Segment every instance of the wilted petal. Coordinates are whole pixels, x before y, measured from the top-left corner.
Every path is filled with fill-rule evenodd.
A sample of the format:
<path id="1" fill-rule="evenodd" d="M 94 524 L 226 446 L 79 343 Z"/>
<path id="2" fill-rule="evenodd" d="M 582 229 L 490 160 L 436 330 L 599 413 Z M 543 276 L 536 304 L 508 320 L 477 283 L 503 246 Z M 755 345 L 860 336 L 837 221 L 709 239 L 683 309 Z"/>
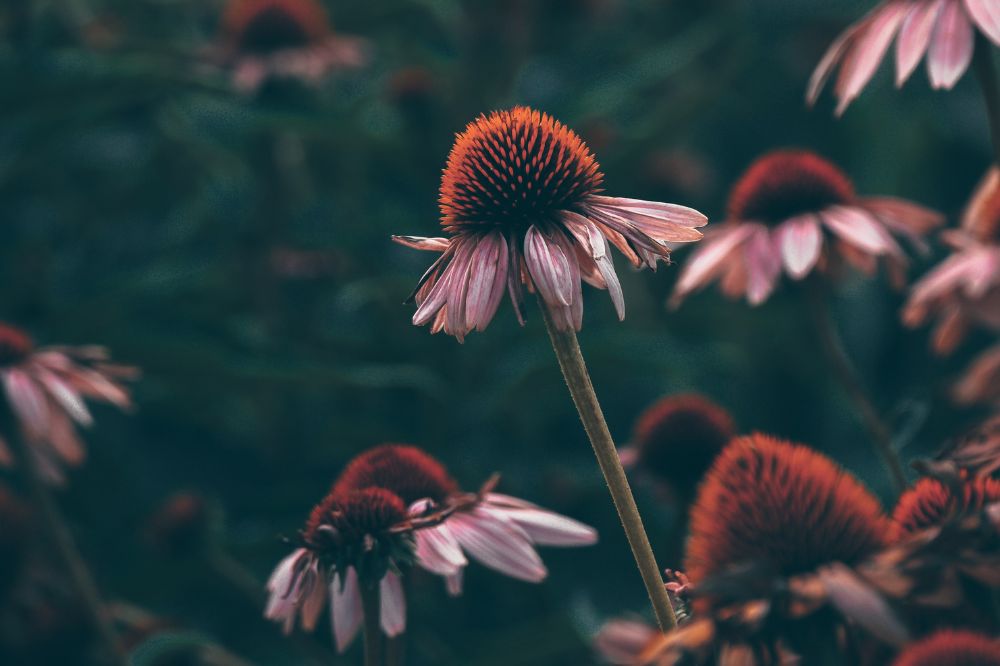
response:
<path id="1" fill-rule="evenodd" d="M 591 545 L 597 542 L 598 535 L 595 529 L 585 524 L 553 512 L 538 508 L 528 509 L 505 509 L 504 513 L 527 533 L 532 542 L 539 545 L 556 546 L 568 546 Z"/>
<path id="2" fill-rule="evenodd" d="M 937 17 L 945 0 L 931 0 L 913 3 L 901 28 L 896 47 L 896 62 L 897 66 L 896 77 L 896 86 L 902 86 L 912 73 L 927 50 Z"/>
<path id="3" fill-rule="evenodd" d="M 449 520 L 448 524 L 459 543 L 470 555 L 483 564 L 518 579 L 538 583 L 547 576 L 547 570 L 534 549 L 526 532 L 505 516 L 503 512 L 478 505 L 472 511 L 455 513 Z"/>
<path id="4" fill-rule="evenodd" d="M 467 561 L 457 541 L 445 522 L 437 526 L 416 530 L 414 534 L 416 541 L 416 558 L 421 567 L 427 570 L 440 575 L 450 575 L 467 565 Z"/>
<path id="5" fill-rule="evenodd" d="M 972 59 L 974 47 L 974 34 L 972 25 L 960 0 L 945 0 L 933 33 L 928 55 L 928 69 L 932 87 L 939 89 L 951 89 L 966 70 Z"/>
<path id="6" fill-rule="evenodd" d="M 450 247 L 452 239 L 440 237 L 422 237 L 399 235 L 392 235 L 392 240 L 397 243 L 413 249 L 438 252 L 444 252 Z"/>
<path id="7" fill-rule="evenodd" d="M 354 639 L 361 628 L 363 620 L 363 610 L 357 574 L 353 567 L 348 567 L 341 581 L 340 572 L 335 572 L 330 586 L 331 604 L 331 618 L 337 651 L 343 653 Z"/>
<path id="8" fill-rule="evenodd" d="M 319 560 L 314 560 L 307 572 L 308 580 L 304 587 L 304 597 L 301 603 L 301 616 L 302 628 L 306 631 L 314 630 L 327 596 L 327 583 L 319 568 Z"/>
<path id="9" fill-rule="evenodd" d="M 494 232 L 481 239 L 472 257 L 471 270 L 466 308 L 466 325 L 469 329 L 484 330 L 495 314 L 506 287 L 509 253 L 506 240 L 500 232 Z"/>
<path id="10" fill-rule="evenodd" d="M 812 270 L 819 258 L 822 245 L 822 234 L 817 220 L 814 215 L 808 214 L 787 220 L 781 224 L 777 232 L 781 248 L 782 259 L 789 275 L 795 279 L 800 279 L 804 277 Z"/>
<path id="11" fill-rule="evenodd" d="M 297 596 L 296 592 L 299 585 L 299 578 L 305 558 L 310 557 L 307 549 L 299 548 L 279 562 L 269 578 L 266 587 L 269 597 L 265 610 L 265 617 L 274 620 L 286 620 L 294 617 Z"/>
<path id="12" fill-rule="evenodd" d="M 382 629 L 387 636 L 394 637 L 404 632 L 406 623 L 406 603 L 402 584 L 398 575 L 390 571 L 383 578 L 380 583 L 380 622 Z"/>
<path id="13" fill-rule="evenodd" d="M 909 640 L 909 634 L 906 628 L 897 617 L 885 599 L 868 585 L 844 564 L 834 564 L 819 570 L 819 576 L 825 587 L 832 603 L 843 615 L 864 628 L 882 641 L 897 646 L 904 644 Z"/>
<path id="14" fill-rule="evenodd" d="M 570 258 L 566 257 L 560 245 L 553 239 L 548 238 L 533 224 L 527 231 L 524 242 L 525 260 L 533 282 L 545 302 L 552 307 L 568 306 L 572 303 L 573 289 L 570 278 Z"/>
<path id="15" fill-rule="evenodd" d="M 676 204 L 619 197 L 610 197 L 598 195 L 592 195 L 589 200 L 600 205 L 612 208 L 640 213 L 679 225 L 694 228 L 704 226 L 708 221 L 707 216 L 692 208 Z"/>
<path id="16" fill-rule="evenodd" d="M 967 11 L 981 31 L 997 45 L 1000 46 L 1000 4 L 993 0 L 965 0 L 965 4 Z"/>

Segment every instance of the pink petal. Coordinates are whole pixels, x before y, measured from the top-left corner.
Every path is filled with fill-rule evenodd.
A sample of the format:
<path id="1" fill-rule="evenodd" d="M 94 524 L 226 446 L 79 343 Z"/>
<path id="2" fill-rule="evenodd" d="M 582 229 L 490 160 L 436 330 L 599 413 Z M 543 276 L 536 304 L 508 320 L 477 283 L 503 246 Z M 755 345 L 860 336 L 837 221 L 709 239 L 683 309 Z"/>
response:
<path id="1" fill-rule="evenodd" d="M 92 422 L 92 417 L 84 402 L 77 392 L 53 373 L 49 371 L 39 368 L 38 373 L 42 383 L 49 393 L 72 418 L 82 425 L 89 426 Z"/>
<path id="2" fill-rule="evenodd" d="M 634 227 L 659 243 L 673 242 L 675 243 L 699 241 L 703 235 L 694 226 L 703 226 L 707 218 L 690 209 L 693 214 L 701 216 L 697 220 L 681 218 L 685 223 L 680 223 L 654 215 L 655 211 L 620 207 L 602 206 L 593 206 L 606 214 L 617 217 L 630 223 Z"/>
<path id="3" fill-rule="evenodd" d="M 63 412 L 53 409 L 50 413 L 48 440 L 64 462 L 70 465 L 79 465 L 85 459 L 85 449 L 69 417 Z"/>
<path id="4" fill-rule="evenodd" d="M 566 257 L 558 243 L 547 237 L 533 225 L 527 231 L 524 242 L 526 263 L 533 282 L 545 302 L 552 307 L 568 306 L 572 303 L 573 289 L 570 278 L 570 259 Z"/>
<path id="5" fill-rule="evenodd" d="M 313 631 L 326 600 L 327 590 L 327 584 L 319 570 L 319 560 L 314 560 L 307 572 L 309 578 L 305 586 L 305 596 L 301 603 L 301 616 L 302 628 L 306 631 Z"/>
<path id="6" fill-rule="evenodd" d="M 531 545 L 530 539 L 525 531 L 499 511 L 479 506 L 468 512 L 458 512 L 449 519 L 449 526 L 462 547 L 473 557 L 485 565 L 517 579 L 538 583 L 546 577 L 547 572 L 540 558 Z"/>
<path id="7" fill-rule="evenodd" d="M 595 195 L 590 197 L 589 201 L 611 209 L 615 212 L 623 210 L 642 214 L 647 217 L 652 217 L 678 225 L 694 228 L 703 226 L 708 223 L 708 218 L 700 212 L 692 208 L 676 204 L 617 197 Z"/>
<path id="8" fill-rule="evenodd" d="M 901 87 L 912 73 L 927 50 L 936 20 L 944 0 L 927 0 L 914 3 L 909 11 L 903 24 L 896 45 L 896 87 Z"/>
<path id="9" fill-rule="evenodd" d="M 603 625 L 594 640 L 594 647 L 603 659 L 611 664 L 622 666 L 632 666 L 638 663 L 641 655 L 658 633 L 653 627 L 642 622 L 626 620 L 611 620 Z"/>
<path id="10" fill-rule="evenodd" d="M 47 402 L 41 390 L 27 374 L 17 369 L 10 369 L 2 375 L 8 398 L 15 412 L 28 432 L 35 437 L 42 437 L 48 430 L 49 411 Z"/>
<path id="11" fill-rule="evenodd" d="M 398 575 L 390 571 L 382 579 L 380 583 L 380 622 L 383 632 L 390 637 L 394 637 L 404 632 L 406 623 L 406 603 L 402 584 Z"/>
<path id="12" fill-rule="evenodd" d="M 283 620 L 287 622 L 287 618 L 294 618 L 295 606 L 297 599 L 297 589 L 299 585 L 300 562 L 304 557 L 308 557 L 308 551 L 303 548 L 299 548 L 279 562 L 269 578 L 266 587 L 269 597 L 264 613 L 266 618 L 274 620 Z"/>
<path id="13" fill-rule="evenodd" d="M 800 279 L 806 276 L 816 264 L 819 258 L 822 245 L 822 234 L 817 220 L 814 215 L 809 214 L 790 219 L 781 224 L 777 232 L 778 238 L 785 267 L 790 276 L 795 279 Z"/>
<path id="14" fill-rule="evenodd" d="M 895 242 L 881 224 L 866 211 L 858 208 L 846 206 L 834 206 L 824 210 L 821 215 L 824 222 L 836 235 L 846 242 L 863 251 L 876 255 L 895 253 L 901 253 Z"/>
<path id="15" fill-rule="evenodd" d="M 397 243 L 413 249 L 438 252 L 444 252 L 451 246 L 451 239 L 439 237 L 422 237 L 399 235 L 392 235 L 392 240 Z"/>
<path id="16" fill-rule="evenodd" d="M 586 218 L 572 211 L 565 211 L 562 215 L 562 220 L 569 230 L 586 250 L 594 261 L 603 281 L 604 286 L 609 292 L 619 320 L 624 320 L 625 312 L 624 298 L 621 286 L 610 255 L 610 249 L 608 241 L 595 224 Z"/>
<path id="17" fill-rule="evenodd" d="M 747 275 L 747 300 L 752 305 L 757 305 L 765 301 L 772 292 L 777 283 L 781 270 L 781 256 L 780 251 L 773 243 L 770 232 L 765 227 L 759 227 L 756 231 L 748 240 L 744 247 Z"/>
<path id="18" fill-rule="evenodd" d="M 471 259 L 470 276 L 466 306 L 466 328 L 483 331 L 495 314 L 506 286 L 509 253 L 506 241 L 501 233 L 493 232 L 480 239 Z"/>
<path id="19" fill-rule="evenodd" d="M 838 101 L 836 114 L 841 115 L 847 107 L 861 92 L 876 72 L 907 12 L 908 4 L 897 0 L 892 0 L 881 7 L 872 17 L 869 24 L 858 36 L 843 64 L 836 86 Z"/>
<path id="20" fill-rule="evenodd" d="M 712 277 L 724 268 L 724 264 L 734 250 L 750 236 L 760 226 L 750 223 L 739 223 L 718 228 L 716 232 L 710 235 L 698 245 L 685 264 L 671 298 L 671 305 L 676 307 L 682 298 L 689 293 L 706 285 Z"/>
<path id="21" fill-rule="evenodd" d="M 839 35 L 824 54 L 811 76 L 807 87 L 806 100 L 809 106 L 814 105 L 818 98 L 822 89 L 835 69 L 837 65 L 854 42 L 855 37 L 866 28 L 869 21 L 869 15 L 851 26 Z"/>
<path id="22" fill-rule="evenodd" d="M 972 59 L 974 47 L 974 32 L 969 18 L 966 14 L 961 0 L 945 0 L 933 34 L 928 56 L 928 70 L 932 86 L 936 89 L 951 89 L 966 70 Z"/>
<path id="23" fill-rule="evenodd" d="M 462 591 L 464 569 L 459 569 L 457 572 L 446 577 L 446 589 L 449 596 L 459 596 Z"/>
<path id="24" fill-rule="evenodd" d="M 1000 4 L 995 0 L 965 0 L 965 6 L 969 15 L 983 33 L 996 44 L 1000 47 Z"/>
<path id="25" fill-rule="evenodd" d="M 595 529 L 585 524 L 553 512 L 542 509 L 505 509 L 505 514 L 526 532 L 533 543 L 548 546 L 570 546 L 591 545 L 597 542 L 598 535 Z"/>
<path id="26" fill-rule="evenodd" d="M 467 560 L 462 552 L 458 542 L 445 523 L 436 526 L 422 529 L 415 530 L 416 548 L 416 558 L 421 567 L 427 570 L 440 575 L 450 575 L 468 564 Z"/>
<path id="27" fill-rule="evenodd" d="M 360 630 L 363 622 L 363 615 L 362 604 L 357 574 L 353 567 L 348 567 L 341 583 L 339 572 L 334 573 L 330 588 L 332 613 L 331 618 L 337 651 L 342 654 L 354 639 Z"/>

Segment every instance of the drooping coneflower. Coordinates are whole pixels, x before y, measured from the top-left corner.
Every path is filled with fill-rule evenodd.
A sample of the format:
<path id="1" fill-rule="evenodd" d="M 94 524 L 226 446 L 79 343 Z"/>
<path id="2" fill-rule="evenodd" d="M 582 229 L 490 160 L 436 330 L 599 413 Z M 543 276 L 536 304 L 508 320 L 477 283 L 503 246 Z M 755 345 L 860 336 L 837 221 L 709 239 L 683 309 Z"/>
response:
<path id="1" fill-rule="evenodd" d="M 924 529 L 944 524 L 982 510 L 986 505 L 1000 501 L 1000 480 L 984 477 L 962 482 L 959 487 L 954 488 L 934 478 L 923 478 L 916 485 L 901 496 L 893 513 L 893 540 L 902 539 Z"/>
<path id="2" fill-rule="evenodd" d="M 226 59 L 233 65 L 233 83 L 241 90 L 254 91 L 269 77 L 291 77 L 316 84 L 334 69 L 357 67 L 365 63 L 364 45 L 361 40 L 336 34 L 332 31 L 327 13 L 317 0 L 230 0 L 222 17 L 223 46 Z"/>
<path id="3" fill-rule="evenodd" d="M 669 243 L 697 241 L 706 218 L 696 211 L 679 205 L 601 196 L 603 178 L 593 154 L 573 131 L 546 114 L 522 106 L 477 117 L 456 139 L 443 175 L 440 192 L 441 224 L 449 236 L 434 238 L 395 236 L 394 240 L 409 247 L 443 253 L 422 277 L 413 295 L 418 306 L 412 322 L 462 338 L 473 330 L 483 330 L 492 319 L 506 290 L 509 294 L 519 320 L 523 322 L 523 288 L 538 292 L 559 330 L 579 330 L 582 322 L 582 281 L 609 292 L 620 319 L 624 317 L 624 297 L 611 259 L 610 244 L 618 248 L 634 266 L 655 268 L 657 262 L 670 256 Z"/>
<path id="4" fill-rule="evenodd" d="M 381 630 L 388 636 L 396 636 L 405 629 L 405 603 L 400 576 L 401 569 L 413 561 L 414 553 L 412 529 L 403 500 L 389 491 L 378 487 L 342 493 L 331 492 L 312 512 L 301 535 L 302 545 L 278 564 L 267 583 L 269 599 L 265 612 L 266 617 L 281 623 L 285 632 L 290 634 L 298 621 L 304 631 L 313 631 L 323 608 L 329 599 L 334 635 L 338 651 L 345 651 L 361 629 L 363 620 L 363 596 L 366 590 L 377 590 Z"/>
<path id="5" fill-rule="evenodd" d="M 37 348 L 25 333 L 9 325 L 0 323 L 0 380 L 10 409 L 17 422 L 33 464 L 51 483 L 63 480 L 63 467 L 80 465 L 85 456 L 85 450 L 76 430 L 76 425 L 89 426 L 93 420 L 84 399 L 110 403 L 124 410 L 131 406 L 130 396 L 122 381 L 136 377 L 136 369 L 110 363 L 107 351 L 98 346 L 71 347 L 64 346 Z M 0 462 L 9 465 L 14 460 L 10 448 L 0 434 Z"/>
<path id="6" fill-rule="evenodd" d="M 597 541 L 597 533 L 593 528 L 525 501 L 492 491 L 492 482 L 477 494 L 463 493 L 442 464 L 416 446 L 389 444 L 369 449 L 350 462 L 334 486 L 334 493 L 373 487 L 388 489 L 401 498 L 407 506 L 409 515 L 418 522 L 432 516 L 440 516 L 436 523 L 415 531 L 416 561 L 422 567 L 447 579 L 449 592 L 456 594 L 461 591 L 462 571 L 467 564 L 465 553 L 487 566 L 520 580 L 539 583 L 548 573 L 536 551 L 534 545 L 565 546 L 591 545 Z"/>
<path id="7" fill-rule="evenodd" d="M 833 72 L 840 64 L 840 73 L 834 85 L 834 92 L 838 100 L 836 112 L 839 116 L 861 92 L 874 75 L 896 36 L 896 86 L 902 87 L 926 53 L 929 79 L 934 89 L 951 89 L 968 68 L 973 58 L 976 28 L 995 44 L 1000 45 L 1000 13 L 994 0 L 884 0 L 861 20 L 851 26 L 834 41 L 815 70 L 809 83 L 807 101 L 813 105 Z"/>
<path id="8" fill-rule="evenodd" d="M 934 349 L 942 355 L 954 350 L 972 326 L 976 325 L 1000 331 L 1000 166 L 990 168 L 976 189 L 963 215 L 961 226 L 958 230 L 946 232 L 941 236 L 953 250 L 951 255 L 915 284 L 902 313 L 903 322 L 910 327 L 919 326 L 932 316 L 938 319 L 934 335 Z"/>
<path id="9" fill-rule="evenodd" d="M 892 234 L 903 236 L 919 249 L 924 247 L 923 235 L 943 220 L 937 213 L 907 201 L 889 197 L 861 197 L 856 194 L 853 184 L 839 168 L 812 152 L 801 150 L 780 150 L 763 155 L 751 165 L 731 190 L 726 223 L 712 227 L 686 261 L 670 302 L 676 307 L 688 295 L 718 278 L 722 291 L 731 298 L 745 297 L 752 306 L 764 302 L 774 290 L 782 273 L 799 281 L 815 270 L 828 270 L 843 261 L 869 275 L 875 272 L 880 258 L 885 260 L 894 280 L 902 282 L 908 259 Z"/>
<path id="10" fill-rule="evenodd" d="M 893 666 L 1000 666 L 1000 638 L 963 630 L 943 629 L 908 646 L 893 662 Z"/>
<path id="11" fill-rule="evenodd" d="M 956 402 L 967 405 L 979 404 L 990 405 L 1000 405 L 1000 343 L 989 348 L 974 359 L 957 383 L 952 388 L 952 394 Z"/>
<path id="12" fill-rule="evenodd" d="M 641 414 L 635 423 L 630 444 L 621 449 L 622 464 L 627 468 L 636 467 L 646 472 L 669 489 L 683 502 L 693 494 L 697 484 L 716 456 L 736 434 L 733 419 L 727 411 L 704 396 L 692 392 L 667 396 L 654 403 Z"/>
<path id="13" fill-rule="evenodd" d="M 886 543 L 887 520 L 878 502 L 860 482 L 825 456 L 804 446 L 787 443 L 766 435 L 755 434 L 733 440 L 717 458 L 705 477 L 691 512 L 690 532 L 685 561 L 685 572 L 695 584 L 734 565 L 745 563 L 760 563 L 779 574 L 788 575 L 805 572 L 829 562 L 853 563 L 875 552 Z"/>

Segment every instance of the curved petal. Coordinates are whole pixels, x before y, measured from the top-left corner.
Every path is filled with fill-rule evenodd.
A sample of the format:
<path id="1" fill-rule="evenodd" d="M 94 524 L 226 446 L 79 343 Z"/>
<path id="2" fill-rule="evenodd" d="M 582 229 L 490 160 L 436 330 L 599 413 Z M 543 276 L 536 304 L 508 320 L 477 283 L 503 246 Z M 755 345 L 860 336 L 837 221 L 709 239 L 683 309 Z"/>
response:
<path id="1" fill-rule="evenodd" d="M 783 222 L 777 231 L 783 262 L 787 271 L 792 278 L 798 280 L 806 276 L 813 268 L 819 259 L 822 246 L 822 235 L 817 218 L 811 214 L 806 214 Z"/>
<path id="2" fill-rule="evenodd" d="M 568 306 L 572 303 L 574 289 L 570 277 L 570 258 L 565 256 L 562 248 L 558 243 L 541 232 L 536 226 L 532 225 L 525 234 L 524 247 L 526 264 L 533 282 L 545 302 L 551 307 Z"/>
<path id="3" fill-rule="evenodd" d="M 936 89 L 950 89 L 966 71 L 973 57 L 974 43 L 974 35 L 972 25 L 961 0 L 945 0 L 932 37 L 928 55 L 928 71 L 932 86 Z"/>
<path id="4" fill-rule="evenodd" d="M 720 271 L 724 268 L 724 264 L 736 248 L 745 241 L 760 225 L 749 223 L 736 223 L 720 227 L 699 244 L 685 263 L 670 300 L 671 306 L 676 307 L 686 295 L 704 286 Z"/>
<path id="5" fill-rule="evenodd" d="M 965 0 L 965 6 L 971 18 L 985 35 L 997 45 L 1000 46 L 1000 4 L 993 0 Z"/>
<path id="6" fill-rule="evenodd" d="M 896 87 L 901 87 L 913 72 L 926 52 L 928 48 L 937 17 L 945 0 L 930 0 L 914 3 L 904 21 L 896 45 Z"/>
<path id="7" fill-rule="evenodd" d="M 527 533 L 499 511 L 483 506 L 478 506 L 470 511 L 456 513 L 449 520 L 449 526 L 458 541 L 470 555 L 483 564 L 515 578 L 531 582 L 539 582 L 547 576 L 547 570 L 532 546 Z"/>
<path id="8" fill-rule="evenodd" d="M 331 618 L 337 651 L 342 654 L 354 639 L 360 630 L 363 622 L 363 614 L 361 598 L 357 574 L 353 567 L 348 567 L 342 581 L 339 572 L 334 573 L 330 587 L 331 603 Z"/>
<path id="9" fill-rule="evenodd" d="M 859 208 L 848 206 L 834 206 L 824 210 L 821 214 L 823 221 L 836 235 L 844 241 L 863 251 L 876 255 L 891 254 L 902 254 L 901 250 L 883 226 L 868 212 Z"/>
<path id="10" fill-rule="evenodd" d="M 748 240 L 744 247 L 744 254 L 746 263 L 747 283 L 747 300 L 752 305 L 758 305 L 763 302 L 769 297 L 776 285 L 781 271 L 781 259 L 780 250 L 775 245 L 768 229 L 760 227 Z"/>
<path id="11" fill-rule="evenodd" d="M 391 638 L 405 632 L 406 618 L 406 605 L 403 587 L 399 576 L 390 571 L 380 580 L 380 624 L 384 633 Z"/>
<path id="12" fill-rule="evenodd" d="M 524 509 L 505 509 L 504 513 L 527 533 L 532 542 L 539 545 L 554 546 L 572 546 L 591 545 L 596 543 L 599 535 L 595 529 L 581 522 L 544 509 L 536 508 L 526 508 Z"/>
<path id="13" fill-rule="evenodd" d="M 451 244 L 451 239 L 440 237 L 421 237 L 401 235 L 392 235 L 390 239 L 399 244 L 414 249 L 426 251 L 443 252 L 447 250 Z"/>
<path id="14" fill-rule="evenodd" d="M 509 254 L 507 243 L 502 233 L 492 232 L 482 238 L 478 243 L 471 260 L 470 277 L 465 312 L 467 328 L 483 331 L 495 315 L 506 286 Z"/>
<path id="15" fill-rule="evenodd" d="M 446 576 L 453 574 L 468 563 L 457 541 L 445 522 L 433 527 L 416 530 L 414 534 L 416 541 L 416 558 L 421 567 L 433 573 Z"/>
<path id="16" fill-rule="evenodd" d="M 899 0 L 891 0 L 875 12 L 866 28 L 858 34 L 857 38 L 844 60 L 836 86 L 838 101 L 836 112 L 838 116 L 843 114 L 847 107 L 861 92 L 874 75 L 907 13 L 908 4 Z"/>

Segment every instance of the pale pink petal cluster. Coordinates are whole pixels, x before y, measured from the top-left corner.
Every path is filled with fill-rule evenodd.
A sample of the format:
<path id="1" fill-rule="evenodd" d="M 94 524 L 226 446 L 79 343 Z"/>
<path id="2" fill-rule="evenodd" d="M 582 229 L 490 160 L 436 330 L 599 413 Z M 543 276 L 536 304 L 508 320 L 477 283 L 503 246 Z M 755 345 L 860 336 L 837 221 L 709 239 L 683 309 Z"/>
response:
<path id="1" fill-rule="evenodd" d="M 967 70 L 972 60 L 977 29 L 995 44 L 1000 45 L 1000 5 L 994 0 L 885 0 L 838 37 L 825 54 L 813 74 L 808 86 L 807 99 L 812 105 L 839 64 L 840 70 L 834 85 L 834 93 L 838 100 L 836 112 L 840 116 L 870 81 L 895 40 L 896 84 L 900 88 L 911 75 L 925 55 L 930 83 L 936 89 L 951 89 Z"/>

